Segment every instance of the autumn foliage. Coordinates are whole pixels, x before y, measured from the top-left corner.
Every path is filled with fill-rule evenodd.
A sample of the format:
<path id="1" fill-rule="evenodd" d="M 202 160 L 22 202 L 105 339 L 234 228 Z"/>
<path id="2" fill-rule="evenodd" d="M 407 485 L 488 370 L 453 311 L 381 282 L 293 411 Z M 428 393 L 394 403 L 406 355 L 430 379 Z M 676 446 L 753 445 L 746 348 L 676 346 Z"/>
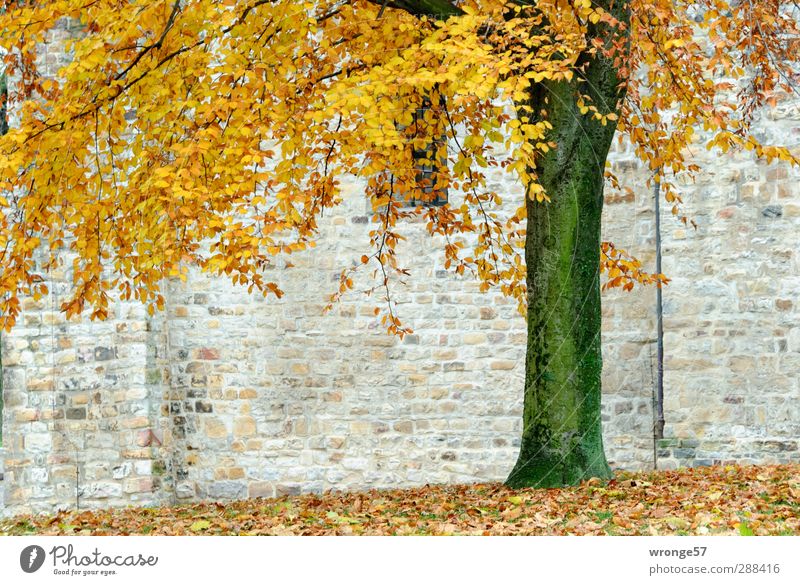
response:
<path id="1" fill-rule="evenodd" d="M 578 96 L 582 115 L 617 127 L 620 140 L 630 140 L 678 215 L 681 201 L 676 178 L 697 173 L 688 146 L 726 151 L 744 148 L 767 160 L 799 161 L 781 145 L 762 144 L 750 131 L 755 111 L 795 89 L 797 20 L 792 3 L 776 0 L 729 3 L 724 0 L 630 0 L 628 24 L 589 0 L 543 0 L 537 3 L 466 0 L 450 18 L 410 14 L 385 2 L 326 0 L 302 3 L 279 0 L 60 0 L 49 2 L 2 0 L 0 52 L 9 80 L 10 131 L 0 139 L 0 314 L 7 330 L 19 315 L 21 294 L 46 295 L 48 274 L 67 247 L 74 289 L 61 307 L 69 316 L 88 310 L 93 318 L 106 318 L 111 298 L 138 299 L 153 309 L 163 306 L 162 282 L 194 266 L 265 294 L 282 294 L 276 284 L 265 279 L 263 269 L 281 257 L 313 246 L 320 216 L 341 201 L 340 181 L 347 176 L 362 178 L 375 215 L 371 250 L 365 250 L 361 265 L 375 270 L 378 288 L 388 289 L 392 276 L 404 272 L 395 255 L 403 240 L 397 226 L 409 215 L 424 215 L 429 233 L 441 235 L 446 266 L 457 272 L 474 271 L 486 288 L 494 286 L 525 303 L 524 201 L 504 202 L 487 177 L 495 170 L 517 174 L 530 197 L 546 205 L 548 196 L 536 179 L 537 158 L 552 148 L 550 122 L 538 113 L 508 106 L 538 83 L 581 77 L 588 55 L 613 60 L 626 89 L 621 103 L 594 103 L 589 96 Z M 600 256 L 611 287 L 660 281 L 627 254 L 606 243 Z M 42 69 L 41 46 L 65 19 L 75 25 L 75 37 L 66 44 L 73 59 L 54 76 Z M 445 186 L 453 196 L 447 205 L 407 207 L 404 200 L 426 201 Z M 437 169 L 432 186 L 417 181 L 420 150 Z M 384 318 L 390 331 L 404 330 L 389 303 Z M 353 286 L 346 271 L 337 295 Z M 609 172 L 609 187 L 623 189 Z"/>
<path id="2" fill-rule="evenodd" d="M 432 486 L 403 490 L 372 490 L 368 492 L 319 494 L 175 507 L 63 512 L 50 516 L 18 516 L 0 522 L 0 535 L 227 535 L 234 534 L 257 535 L 415 535 L 427 534 L 498 535 L 796 535 L 800 534 L 800 468 L 796 465 L 762 466 L 721 466 L 654 472 L 622 472 L 609 482 L 592 479 L 578 486 L 560 489 L 510 489 L 499 484 Z"/>

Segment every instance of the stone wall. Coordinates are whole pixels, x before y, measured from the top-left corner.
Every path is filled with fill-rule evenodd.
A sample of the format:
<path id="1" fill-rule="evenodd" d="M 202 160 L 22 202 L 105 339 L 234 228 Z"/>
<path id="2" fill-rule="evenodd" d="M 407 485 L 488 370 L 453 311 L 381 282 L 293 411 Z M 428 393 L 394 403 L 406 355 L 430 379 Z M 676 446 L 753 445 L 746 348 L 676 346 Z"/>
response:
<path id="1" fill-rule="evenodd" d="M 4 434 L 6 502 L 11 508 L 39 511 L 57 506 L 86 507 L 154 502 L 158 498 L 152 471 L 153 451 L 143 445 L 141 433 L 150 426 L 152 402 L 162 400 L 162 391 L 153 392 L 146 383 L 146 358 L 153 344 L 142 306 L 119 303 L 112 320 L 104 322 L 67 322 L 57 308 L 65 293 L 65 273 L 53 273 L 51 294 L 40 302 L 25 299 L 22 319 L 17 328 L 3 339 Z"/>
<path id="2" fill-rule="evenodd" d="M 524 353 L 524 324 L 512 302 L 497 295 L 481 295 L 473 278 L 455 278 L 443 270 L 440 248 L 423 234 L 423 223 L 403 226 L 409 240 L 405 257 L 413 276 L 394 291 L 400 315 L 415 331 L 402 340 L 388 335 L 372 311 L 373 301 L 354 293 L 327 315 L 321 315 L 329 294 L 336 289 L 338 272 L 367 250 L 369 225 L 355 184 L 349 209 L 325 222 L 315 253 L 291 259 L 296 267 L 274 274 L 287 294 L 282 300 L 263 300 L 233 289 L 225 282 L 199 277 L 173 288 L 168 309 L 173 387 L 185 396 L 182 415 L 186 416 L 188 491 L 202 497 L 270 495 L 290 491 L 468 481 L 503 477 L 515 452 L 520 423 L 522 361 Z"/>
<path id="3" fill-rule="evenodd" d="M 480 294 L 472 277 L 456 277 L 443 270 L 439 242 L 424 235 L 422 223 L 407 222 L 403 258 L 413 275 L 393 292 L 402 318 L 416 332 L 402 340 L 388 336 L 372 313 L 373 301 L 353 293 L 326 315 L 321 314 L 340 270 L 366 251 L 370 221 L 358 183 L 347 183 L 346 204 L 321 222 L 319 244 L 313 253 L 292 257 L 295 268 L 272 271 L 287 296 L 263 300 L 220 280 L 193 274 L 187 283 L 169 282 L 166 311 L 150 319 L 139 305 L 118 302 L 108 322 L 66 321 L 56 308 L 66 293 L 69 271 L 52 274 L 51 294 L 39 302 L 26 298 L 19 327 L 3 337 L 5 512 L 46 511 L 61 507 L 157 504 L 191 499 L 254 497 L 306 491 L 502 480 L 514 464 L 520 431 L 525 329 L 513 303 L 496 293 Z M 686 228 L 662 209 L 664 270 L 673 281 L 664 291 L 666 438 L 656 444 L 653 438 L 655 363 L 655 290 L 608 291 L 603 298 L 604 389 L 603 404 L 604 439 L 611 466 L 632 469 L 675 466 L 731 461 L 767 463 L 800 459 L 800 311 L 800 173 L 784 166 L 758 164 L 744 153 L 713 159 L 699 143 L 692 156 L 707 169 L 695 183 L 683 185 L 687 211 L 699 228 Z M 653 196 L 645 184 L 647 173 L 624 144 L 612 154 L 613 165 L 633 194 L 607 192 L 603 236 L 639 257 L 651 270 L 655 259 Z M 800 102 L 783 101 L 758 122 L 764 138 L 800 146 Z M 509 202 L 520 196 L 519 186 L 508 177 L 497 176 Z M 42 54 L 56 66 L 64 56 Z"/>
<path id="4" fill-rule="evenodd" d="M 666 438 L 657 445 L 659 467 L 708 464 L 728 460 L 752 463 L 769 463 L 797 459 L 800 436 L 800 329 L 800 172 L 785 165 L 757 163 L 748 153 L 730 154 L 721 159 L 698 144 L 692 151 L 693 159 L 706 170 L 695 182 L 682 185 L 688 214 L 697 222 L 697 229 L 685 228 L 664 213 L 663 269 L 673 280 L 664 291 L 664 314 Z M 605 297 L 606 382 L 627 396 L 626 383 L 619 384 L 619 362 L 643 358 L 650 350 L 646 344 L 639 346 L 635 336 L 654 329 L 646 316 L 649 302 L 623 303 L 619 296 Z M 604 229 L 611 239 L 620 240 L 630 234 L 631 248 L 649 262 L 653 248 L 651 198 L 644 197 L 639 186 L 634 209 L 622 220 L 607 206 Z M 800 100 L 784 100 L 774 109 L 763 112 L 756 124 L 759 137 L 768 142 L 793 145 L 795 157 L 800 155 Z M 632 168 L 625 183 L 638 186 L 641 175 L 637 162 L 618 152 L 616 162 Z M 615 405 L 616 415 L 644 410 L 642 398 L 631 389 L 632 403 Z M 631 339 L 620 344 L 617 335 L 630 326 Z"/>

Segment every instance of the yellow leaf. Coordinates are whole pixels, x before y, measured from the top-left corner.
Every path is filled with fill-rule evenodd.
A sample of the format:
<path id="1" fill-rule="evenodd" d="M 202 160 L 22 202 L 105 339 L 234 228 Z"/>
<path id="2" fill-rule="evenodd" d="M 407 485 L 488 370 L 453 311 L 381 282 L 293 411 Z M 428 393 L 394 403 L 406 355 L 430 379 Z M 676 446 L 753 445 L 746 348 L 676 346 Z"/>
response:
<path id="1" fill-rule="evenodd" d="M 189 527 L 192 532 L 199 532 L 204 531 L 211 527 L 211 523 L 206 520 L 198 520 Z"/>

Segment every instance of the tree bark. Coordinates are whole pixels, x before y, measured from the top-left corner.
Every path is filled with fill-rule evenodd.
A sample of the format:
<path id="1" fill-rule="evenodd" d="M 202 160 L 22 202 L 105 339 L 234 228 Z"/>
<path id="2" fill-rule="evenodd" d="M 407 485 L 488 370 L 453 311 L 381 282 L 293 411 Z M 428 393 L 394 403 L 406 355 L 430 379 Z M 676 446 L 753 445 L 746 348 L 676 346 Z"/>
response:
<path id="1" fill-rule="evenodd" d="M 7 104 L 8 96 L 7 77 L 5 71 L 0 71 L 0 136 L 4 135 L 8 130 L 8 111 Z"/>
<path id="2" fill-rule="evenodd" d="M 526 103 L 537 112 L 544 110 L 554 129 L 551 138 L 558 145 L 540 160 L 536 170 L 550 202 L 527 201 L 526 259 L 528 296 L 527 321 L 527 342 L 522 437 L 518 460 L 506 482 L 511 487 L 549 487 L 572 485 L 591 477 L 608 478 L 612 474 L 604 455 L 601 427 L 601 371 L 600 237 L 605 163 L 616 125 L 613 121 L 604 126 L 600 122 L 580 113 L 576 99 L 579 93 L 590 95 L 598 109 L 607 113 L 616 111 L 621 94 L 618 77 L 612 63 L 598 57 L 587 57 L 586 76 L 569 83 L 544 82 L 533 89 Z"/>

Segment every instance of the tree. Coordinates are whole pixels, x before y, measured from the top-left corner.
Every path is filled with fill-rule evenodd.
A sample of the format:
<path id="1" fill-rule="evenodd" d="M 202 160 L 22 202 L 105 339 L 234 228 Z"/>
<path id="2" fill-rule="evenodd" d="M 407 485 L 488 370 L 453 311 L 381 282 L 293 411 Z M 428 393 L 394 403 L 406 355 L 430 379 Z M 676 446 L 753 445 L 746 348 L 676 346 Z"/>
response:
<path id="1" fill-rule="evenodd" d="M 474 271 L 485 289 L 495 285 L 517 300 L 528 321 L 523 436 L 519 460 L 507 481 L 512 486 L 572 484 L 588 477 L 609 477 L 600 431 L 600 272 L 607 272 L 606 286 L 633 287 L 635 282 L 662 284 L 664 276 L 646 273 L 636 259 L 599 238 L 604 186 L 623 188 L 604 166 L 614 134 L 630 140 L 682 221 L 676 177 L 696 173 L 688 148 L 698 142 L 721 152 L 743 147 L 768 160 L 798 161 L 786 147 L 762 144 L 750 131 L 755 111 L 796 89 L 795 4 L 778 0 L 728 3 L 724 0 L 465 0 L 324 0 L 299 4 L 281 0 L 59 1 L 44 3 L 4 0 L 0 24 L 5 63 L 15 82 L 9 96 L 20 120 L 0 142 L 0 188 L 2 192 L 0 307 L 5 328 L 13 327 L 22 294 L 46 295 L 43 274 L 53 260 L 34 264 L 34 250 L 68 248 L 74 256 L 74 292 L 61 308 L 70 316 L 90 309 L 92 318 L 106 318 L 110 295 L 142 300 L 152 310 L 164 306 L 159 283 L 193 265 L 264 294 L 283 294 L 262 272 L 276 257 L 311 247 L 320 214 L 340 201 L 339 179 L 346 174 L 364 178 L 375 215 L 371 254 L 361 256 L 362 265 L 375 267 L 376 288 L 383 291 L 383 319 L 390 333 L 406 333 L 389 295 L 393 278 L 406 273 L 397 261 L 398 223 L 412 214 L 425 215 L 429 232 L 443 238 L 446 266 L 458 273 Z M 68 45 L 75 58 L 54 78 L 42 74 L 36 49 L 67 17 L 81 31 Z M 518 174 L 527 195 L 510 218 L 501 213 L 502 196 L 491 188 L 486 176 L 497 169 Z M 404 208 L 403 198 L 428 201 L 443 187 L 462 195 L 464 203 Z M 427 165 L 447 160 L 427 185 L 418 182 L 419 151 Z M 352 287 L 351 271 L 344 270 L 335 298 Z M 467 249 L 462 236 L 473 233 L 476 244 Z"/>

